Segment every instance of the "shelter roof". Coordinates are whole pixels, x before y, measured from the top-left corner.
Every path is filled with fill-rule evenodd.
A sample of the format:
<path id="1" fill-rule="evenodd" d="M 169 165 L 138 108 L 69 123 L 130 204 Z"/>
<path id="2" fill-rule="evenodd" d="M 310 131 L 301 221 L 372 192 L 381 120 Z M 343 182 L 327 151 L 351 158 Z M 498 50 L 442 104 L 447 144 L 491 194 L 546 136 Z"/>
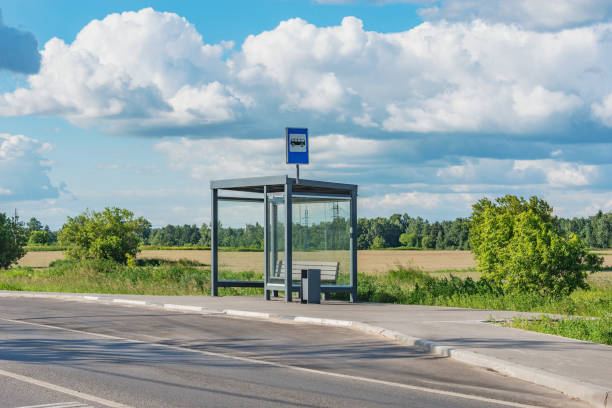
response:
<path id="1" fill-rule="evenodd" d="M 344 195 L 350 196 L 353 192 L 357 192 L 357 185 L 304 179 L 297 180 L 286 175 L 272 176 L 233 179 L 217 180 L 210 181 L 210 188 L 263 194 L 264 190 L 264 186 L 268 186 L 268 192 L 283 192 L 287 184 L 292 185 L 292 193 Z"/>

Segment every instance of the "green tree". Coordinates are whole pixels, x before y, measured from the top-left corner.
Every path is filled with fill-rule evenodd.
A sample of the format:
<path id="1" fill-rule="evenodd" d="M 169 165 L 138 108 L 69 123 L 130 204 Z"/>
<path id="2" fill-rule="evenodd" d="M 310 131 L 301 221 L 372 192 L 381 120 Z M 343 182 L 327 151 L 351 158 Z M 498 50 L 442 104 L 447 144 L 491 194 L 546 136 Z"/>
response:
<path id="1" fill-rule="evenodd" d="M 380 236 L 376 236 L 373 240 L 371 247 L 371 249 L 378 249 L 385 248 L 385 242 L 384 238 Z"/>
<path id="2" fill-rule="evenodd" d="M 563 236 L 557 226 L 557 221 L 552 215 L 552 208 L 545 201 L 533 196 L 527 202 L 524 198 L 508 195 L 493 202 L 485 198 L 474 204 L 469 233 L 470 244 L 483 278 L 507 293 L 518 293 L 527 292 L 558 296 L 567 295 L 577 288 L 587 288 L 586 280 L 587 272 L 599 270 L 604 259 L 588 252 L 585 243 L 572 233 L 568 238 Z"/>
<path id="3" fill-rule="evenodd" d="M 22 222 L 20 222 L 18 216 L 11 217 L 7 217 L 4 213 L 0 213 L 0 268 L 6 269 L 25 255 L 25 247 L 28 237 L 28 233 Z"/>
<path id="4" fill-rule="evenodd" d="M 434 248 L 435 242 L 429 235 L 427 235 L 423 237 L 421 241 L 421 245 L 423 249 L 430 249 Z"/>
<path id="5" fill-rule="evenodd" d="M 152 229 L 152 224 L 148 220 L 141 216 L 136 219 L 136 222 L 138 222 L 140 226 L 139 229 L 139 235 L 141 242 L 141 243 L 145 244 L 149 243 L 150 238 Z"/>
<path id="6" fill-rule="evenodd" d="M 49 231 L 43 230 L 40 230 L 36 231 L 32 231 L 29 236 L 29 241 L 27 242 L 31 245 L 45 245 L 51 243 L 53 239 L 52 233 Z"/>
<path id="7" fill-rule="evenodd" d="M 27 224 L 27 229 L 29 233 L 31 233 L 35 231 L 39 231 L 43 229 L 43 225 L 42 224 L 37 218 L 33 217 L 31 217 Z"/>
<path id="8" fill-rule="evenodd" d="M 200 228 L 200 240 L 197 244 L 205 246 L 210 246 L 211 244 L 211 228 L 206 224 L 204 222 Z"/>
<path id="9" fill-rule="evenodd" d="M 416 243 L 416 235 L 414 232 L 410 233 L 406 232 L 402 234 L 401 233 L 399 240 L 402 245 L 408 247 L 414 247 Z"/>
<path id="10" fill-rule="evenodd" d="M 608 248 L 612 243 L 612 214 L 605 214 L 600 210 L 595 216 L 590 219 L 592 227 L 592 236 L 593 240 L 592 245 L 599 248 Z"/>
<path id="11" fill-rule="evenodd" d="M 107 208 L 100 212 L 93 212 L 87 211 L 74 218 L 69 217 L 59 235 L 59 242 L 63 245 L 68 245 L 67 255 L 72 258 L 79 259 L 91 258 L 98 259 L 110 259 L 120 263 L 125 263 L 136 256 L 142 233 L 142 228 L 146 227 L 140 219 L 134 219 L 134 214 L 128 210 L 115 207 Z"/>

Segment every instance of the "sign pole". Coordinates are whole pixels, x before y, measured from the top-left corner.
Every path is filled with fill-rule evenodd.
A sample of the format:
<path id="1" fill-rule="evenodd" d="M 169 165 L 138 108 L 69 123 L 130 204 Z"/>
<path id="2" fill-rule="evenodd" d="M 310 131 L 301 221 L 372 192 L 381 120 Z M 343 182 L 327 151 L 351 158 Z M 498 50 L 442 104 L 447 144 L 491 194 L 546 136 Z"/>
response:
<path id="1" fill-rule="evenodd" d="M 299 183 L 299 164 L 296 164 L 296 182 Z"/>

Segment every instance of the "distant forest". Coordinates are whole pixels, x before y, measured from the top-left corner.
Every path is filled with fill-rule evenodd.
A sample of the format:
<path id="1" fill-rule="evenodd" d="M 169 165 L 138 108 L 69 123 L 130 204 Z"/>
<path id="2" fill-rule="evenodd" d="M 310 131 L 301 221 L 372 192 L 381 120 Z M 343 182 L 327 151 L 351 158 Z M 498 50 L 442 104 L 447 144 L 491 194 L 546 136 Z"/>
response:
<path id="1" fill-rule="evenodd" d="M 452 221 L 431 222 L 420 217 L 413 218 L 406 214 L 395 214 L 389 217 L 365 218 L 358 219 L 357 240 L 358 249 L 377 249 L 403 247 L 427 249 L 470 249 L 468 240 L 469 226 L 469 218 L 458 218 Z M 293 231 L 294 246 L 299 249 L 309 250 L 328 249 L 348 249 L 349 243 L 348 237 L 349 221 L 341 216 L 332 221 L 309 225 L 294 224 Z M 153 228 L 146 220 L 141 238 L 144 245 L 165 246 L 210 246 L 210 226 L 206 224 L 200 225 L 170 225 L 160 228 Z M 582 218 L 556 218 L 558 229 L 565 235 L 574 233 L 584 240 L 588 246 L 595 248 L 612 248 L 612 213 L 604 213 L 600 211 L 594 216 Z M 263 249 L 263 226 L 257 223 L 240 228 L 220 226 L 219 235 L 219 245 L 225 247 Z M 35 217 L 27 223 L 31 245 L 52 244 L 57 241 L 57 233 L 42 225 Z M 282 233 L 279 231 L 277 243 L 281 250 L 283 245 Z"/>

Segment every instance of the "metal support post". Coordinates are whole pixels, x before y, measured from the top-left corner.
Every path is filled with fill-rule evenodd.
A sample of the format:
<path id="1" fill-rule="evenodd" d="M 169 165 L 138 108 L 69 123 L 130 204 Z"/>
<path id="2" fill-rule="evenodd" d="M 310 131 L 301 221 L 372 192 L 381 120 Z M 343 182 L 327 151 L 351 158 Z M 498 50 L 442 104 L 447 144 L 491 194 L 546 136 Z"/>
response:
<path id="1" fill-rule="evenodd" d="M 218 189 L 212 189 L 211 196 L 211 267 L 211 296 L 218 296 L 218 221 Z"/>
<path id="2" fill-rule="evenodd" d="M 350 302 L 357 302 L 357 289 L 358 285 L 357 280 L 357 191 L 355 190 L 351 192 L 350 211 L 350 246 L 351 260 L 350 264 L 351 270 L 351 285 Z"/>
<path id="3" fill-rule="evenodd" d="M 284 197 L 285 203 L 285 238 L 284 243 L 285 265 L 286 272 L 285 275 L 285 302 L 292 302 L 292 223 L 292 185 L 287 181 L 285 184 L 285 193 Z"/>
<path id="4" fill-rule="evenodd" d="M 268 186 L 264 185 L 263 191 L 264 195 L 264 294 L 265 300 L 270 300 L 270 292 L 266 287 L 269 281 L 270 271 L 269 252 L 270 248 L 269 239 L 269 228 L 270 224 L 268 207 L 269 203 L 268 198 Z"/>
<path id="5" fill-rule="evenodd" d="M 278 205 L 272 201 L 271 210 L 272 208 L 271 221 L 271 228 L 272 226 L 271 235 L 271 250 L 272 258 L 271 260 L 272 270 L 275 271 L 277 267 L 278 261 L 278 214 Z M 278 298 L 278 290 L 273 290 L 273 296 Z"/>

